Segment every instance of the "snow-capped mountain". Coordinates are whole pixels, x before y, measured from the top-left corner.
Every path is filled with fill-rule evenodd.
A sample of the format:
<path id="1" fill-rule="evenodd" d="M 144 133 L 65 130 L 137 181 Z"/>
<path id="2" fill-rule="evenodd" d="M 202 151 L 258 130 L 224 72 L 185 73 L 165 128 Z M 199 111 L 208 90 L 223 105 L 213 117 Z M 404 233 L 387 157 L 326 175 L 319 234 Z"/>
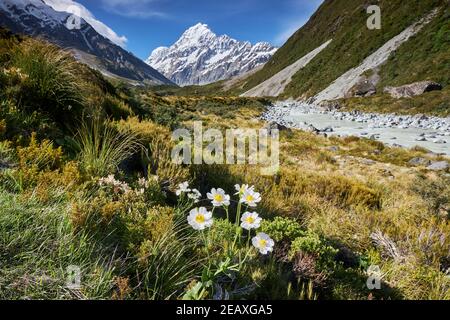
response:
<path id="1" fill-rule="evenodd" d="M 41 0 L 0 0 L 0 26 L 5 27 L 13 32 L 43 38 L 63 48 L 70 49 L 76 58 L 107 75 L 120 77 L 136 81 L 140 81 L 152 84 L 171 84 L 172 82 L 144 62 L 98 33 L 93 27 L 84 20 L 69 13 L 56 11 Z"/>
<path id="2" fill-rule="evenodd" d="M 155 49 L 146 61 L 147 63 L 177 84 L 182 86 L 189 85 L 202 85 L 238 76 L 247 72 L 265 63 L 270 59 L 277 49 L 269 43 L 263 42 L 253 45 L 249 42 L 240 41 L 233 39 L 226 35 L 218 36 L 209 29 L 207 25 L 200 23 L 186 30 L 179 40 L 170 47 L 162 47 Z"/>

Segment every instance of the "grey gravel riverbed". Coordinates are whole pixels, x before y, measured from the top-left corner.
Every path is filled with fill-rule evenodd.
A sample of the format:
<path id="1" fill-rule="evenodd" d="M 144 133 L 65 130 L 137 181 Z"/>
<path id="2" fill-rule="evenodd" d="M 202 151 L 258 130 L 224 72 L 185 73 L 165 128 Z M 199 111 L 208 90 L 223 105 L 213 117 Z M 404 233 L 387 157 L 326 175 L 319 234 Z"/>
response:
<path id="1" fill-rule="evenodd" d="M 328 135 L 345 136 L 357 136 L 377 140 L 389 145 L 410 148 L 416 146 L 421 146 L 435 153 L 450 155 L 450 117 L 443 118 L 420 115 L 404 115 L 351 112 L 342 112 L 338 110 L 327 110 L 310 104 L 295 102 L 277 102 L 272 105 L 262 117 L 265 121 L 274 122 L 289 128 L 308 130 Z"/>

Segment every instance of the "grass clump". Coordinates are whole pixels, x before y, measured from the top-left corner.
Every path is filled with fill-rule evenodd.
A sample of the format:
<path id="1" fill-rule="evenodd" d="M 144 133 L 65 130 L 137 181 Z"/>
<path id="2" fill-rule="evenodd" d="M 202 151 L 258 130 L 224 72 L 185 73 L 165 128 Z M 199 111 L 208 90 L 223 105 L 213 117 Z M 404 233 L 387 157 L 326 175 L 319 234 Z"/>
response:
<path id="1" fill-rule="evenodd" d="M 107 122 L 103 123 L 97 120 L 90 122 L 83 122 L 76 136 L 76 145 L 79 151 L 79 159 L 82 164 L 83 169 L 91 176 L 102 177 L 117 171 L 120 164 L 129 157 L 138 151 L 140 146 L 136 137 L 133 133 L 128 131 L 120 132 L 115 129 L 111 124 Z"/>
<path id="2" fill-rule="evenodd" d="M 17 88 L 20 101 L 23 107 L 29 110 L 41 110 L 55 117 L 73 116 L 79 114 L 83 100 L 81 93 L 79 69 L 76 63 L 69 53 L 62 51 L 56 47 L 40 41 L 28 39 L 19 44 L 13 53 L 11 63 L 11 68 L 15 68 L 16 72 L 21 79 L 19 87 Z"/>

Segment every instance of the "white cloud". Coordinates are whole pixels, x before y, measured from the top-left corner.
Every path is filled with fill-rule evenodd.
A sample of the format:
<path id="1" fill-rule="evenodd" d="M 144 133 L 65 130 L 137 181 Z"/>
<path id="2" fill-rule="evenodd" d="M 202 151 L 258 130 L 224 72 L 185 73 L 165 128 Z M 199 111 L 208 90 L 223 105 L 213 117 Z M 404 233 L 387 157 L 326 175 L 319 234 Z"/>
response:
<path id="1" fill-rule="evenodd" d="M 43 0 L 47 5 L 51 6 L 54 10 L 62 12 L 66 12 L 79 15 L 83 19 L 88 23 L 100 34 L 106 38 L 110 39 L 114 43 L 124 48 L 128 39 L 124 36 L 120 36 L 116 33 L 109 27 L 100 21 L 96 19 L 92 13 L 88 9 L 82 5 L 72 0 Z"/>

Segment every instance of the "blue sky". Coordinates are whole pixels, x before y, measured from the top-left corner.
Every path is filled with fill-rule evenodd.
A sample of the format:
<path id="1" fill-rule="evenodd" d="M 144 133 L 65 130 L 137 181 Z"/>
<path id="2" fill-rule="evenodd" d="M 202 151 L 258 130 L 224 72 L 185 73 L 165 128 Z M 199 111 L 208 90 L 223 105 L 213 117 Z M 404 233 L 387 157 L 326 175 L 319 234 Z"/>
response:
<path id="1" fill-rule="evenodd" d="M 75 0 L 83 5 L 99 20 L 108 26 L 120 37 L 126 37 L 126 49 L 143 59 L 147 58 L 153 49 L 160 46 L 168 46 L 175 42 L 187 28 L 199 22 L 208 24 L 213 31 L 218 34 L 226 34 L 239 40 L 247 40 L 252 42 L 267 41 L 279 46 L 296 30 L 305 23 L 318 7 L 323 0 Z"/>

